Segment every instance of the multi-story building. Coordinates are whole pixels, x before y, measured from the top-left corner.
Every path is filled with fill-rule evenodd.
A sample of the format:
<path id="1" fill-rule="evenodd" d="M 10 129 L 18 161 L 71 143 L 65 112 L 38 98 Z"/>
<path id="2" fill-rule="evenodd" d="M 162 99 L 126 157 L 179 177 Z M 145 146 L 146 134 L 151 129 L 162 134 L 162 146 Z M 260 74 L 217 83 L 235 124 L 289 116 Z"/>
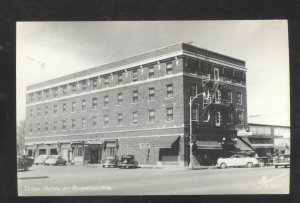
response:
<path id="1" fill-rule="evenodd" d="M 247 135 L 246 67 L 244 61 L 206 50 L 184 43 L 180 43 L 104 65 L 43 82 L 27 87 L 26 119 L 27 123 L 26 152 L 31 156 L 36 156 L 42 154 L 61 154 L 69 161 L 73 160 L 77 163 L 99 163 L 104 157 L 126 154 L 134 154 L 140 165 L 146 164 L 150 165 L 169 164 L 184 166 L 189 165 L 190 117 L 190 111 L 189 104 L 190 98 L 204 92 L 194 100 L 191 110 L 193 150 L 194 162 L 199 165 L 214 165 L 219 156 L 227 156 L 238 151 L 252 151 L 249 142 L 243 135 Z"/>
<path id="2" fill-rule="evenodd" d="M 290 127 L 286 126 L 271 125 L 261 124 L 249 123 L 249 131 L 253 133 L 248 138 L 252 146 L 255 150 L 258 155 L 258 156 L 265 157 L 269 155 L 276 154 L 280 154 L 285 153 L 290 151 Z"/>

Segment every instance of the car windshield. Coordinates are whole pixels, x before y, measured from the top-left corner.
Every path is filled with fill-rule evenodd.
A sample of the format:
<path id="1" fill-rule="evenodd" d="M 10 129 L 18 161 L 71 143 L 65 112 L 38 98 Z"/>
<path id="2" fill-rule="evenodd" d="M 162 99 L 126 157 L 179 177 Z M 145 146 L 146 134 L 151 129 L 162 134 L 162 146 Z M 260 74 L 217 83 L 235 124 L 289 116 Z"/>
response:
<path id="1" fill-rule="evenodd" d="M 114 163 L 114 159 L 106 159 L 105 158 L 104 163 L 108 163 L 106 164 L 110 163 Z"/>
<path id="2" fill-rule="evenodd" d="M 121 158 L 121 162 L 126 162 L 124 163 L 128 162 L 131 162 L 133 158 L 132 156 L 124 156 Z"/>

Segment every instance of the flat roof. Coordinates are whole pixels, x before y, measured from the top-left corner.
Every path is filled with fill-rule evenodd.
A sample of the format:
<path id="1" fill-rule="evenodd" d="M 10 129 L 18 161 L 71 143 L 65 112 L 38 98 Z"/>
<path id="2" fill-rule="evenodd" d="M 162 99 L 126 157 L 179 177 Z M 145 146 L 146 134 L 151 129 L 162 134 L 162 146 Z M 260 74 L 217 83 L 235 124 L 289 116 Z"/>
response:
<path id="1" fill-rule="evenodd" d="M 70 74 L 45 81 L 31 85 L 27 86 L 26 89 L 28 91 L 45 86 L 70 80 L 87 75 L 91 74 L 96 73 L 106 72 L 114 68 L 131 64 L 141 61 L 169 54 L 180 51 L 197 54 L 209 58 L 211 58 L 229 63 L 245 68 L 245 61 L 241 60 L 231 57 L 215 52 L 211 51 L 185 43 L 181 42 L 181 43 L 174 44 L 144 53 L 134 56 L 103 65 L 91 68 L 81 71 Z"/>

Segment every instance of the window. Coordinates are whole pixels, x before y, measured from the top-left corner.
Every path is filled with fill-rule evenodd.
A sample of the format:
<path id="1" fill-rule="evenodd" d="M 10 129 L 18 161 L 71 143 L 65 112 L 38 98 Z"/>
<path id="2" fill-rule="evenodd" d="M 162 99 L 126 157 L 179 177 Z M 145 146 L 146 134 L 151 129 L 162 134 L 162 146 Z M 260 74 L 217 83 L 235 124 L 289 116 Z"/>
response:
<path id="1" fill-rule="evenodd" d="M 153 78 L 154 76 L 154 67 L 152 66 L 150 67 L 149 68 L 149 78 Z"/>
<path id="2" fill-rule="evenodd" d="M 42 96 L 41 92 L 39 92 L 37 93 L 38 101 L 42 100 L 41 99 L 41 95 Z"/>
<path id="3" fill-rule="evenodd" d="M 81 122 L 82 120 L 81 124 L 81 128 L 84 129 L 86 128 L 86 120 L 87 119 L 83 118 L 82 118 Z"/>
<path id="4" fill-rule="evenodd" d="M 37 123 L 37 132 L 40 132 L 40 125 L 41 124 Z"/>
<path id="5" fill-rule="evenodd" d="M 119 73 L 118 76 L 118 84 L 122 84 L 123 80 L 122 73 Z"/>
<path id="6" fill-rule="evenodd" d="M 232 91 L 228 91 L 227 94 L 227 98 L 229 103 L 232 103 Z"/>
<path id="7" fill-rule="evenodd" d="M 66 130 L 66 120 L 63 120 L 62 123 L 62 130 Z"/>
<path id="8" fill-rule="evenodd" d="M 136 90 L 134 91 L 133 92 L 133 103 L 137 103 L 138 101 L 138 91 Z"/>
<path id="9" fill-rule="evenodd" d="M 120 112 L 118 115 L 118 125 L 122 125 L 123 123 L 123 116 Z"/>
<path id="10" fill-rule="evenodd" d="M 41 113 L 39 112 L 41 112 L 39 107 L 37 110 L 37 117 L 41 117 L 40 116 Z"/>
<path id="11" fill-rule="evenodd" d="M 107 87 L 109 86 L 109 79 L 107 75 L 104 79 L 104 86 Z"/>
<path id="12" fill-rule="evenodd" d="M 86 100 L 82 100 L 82 110 L 86 110 Z"/>
<path id="13" fill-rule="evenodd" d="M 242 95 L 239 91 L 237 94 L 237 104 L 242 104 Z"/>
<path id="14" fill-rule="evenodd" d="M 48 107 L 46 105 L 45 110 L 45 116 L 48 116 Z"/>
<path id="15" fill-rule="evenodd" d="M 76 93 L 77 87 L 76 86 L 78 85 L 74 84 L 72 86 L 72 93 Z"/>
<path id="16" fill-rule="evenodd" d="M 46 99 L 49 99 L 49 90 L 47 90 L 46 89 L 45 94 Z"/>
<path id="17" fill-rule="evenodd" d="M 54 89 L 53 90 L 53 94 L 54 98 L 56 98 L 58 94 L 58 89 L 56 88 Z"/>
<path id="18" fill-rule="evenodd" d="M 221 113 L 219 112 L 217 112 L 216 117 L 216 126 L 221 126 Z"/>
<path id="19" fill-rule="evenodd" d="M 221 94 L 220 90 L 216 90 L 215 98 L 215 102 L 218 104 L 222 103 L 221 102 Z"/>
<path id="20" fill-rule="evenodd" d="M 210 119 L 210 113 L 208 109 L 204 112 L 204 118 L 203 122 L 208 122 Z"/>
<path id="21" fill-rule="evenodd" d="M 74 129 L 75 129 L 76 125 L 76 120 L 74 119 L 72 119 L 71 124 L 71 128 Z"/>
<path id="22" fill-rule="evenodd" d="M 56 131 L 57 129 L 57 121 L 54 121 L 53 124 L 53 131 Z"/>
<path id="23" fill-rule="evenodd" d="M 168 98 L 173 97 L 173 85 L 172 84 L 168 84 L 167 87 L 167 96 Z"/>
<path id="24" fill-rule="evenodd" d="M 30 96 L 30 101 L 31 103 L 34 102 L 34 95 L 32 93 Z"/>
<path id="25" fill-rule="evenodd" d="M 138 113 L 139 112 L 135 111 L 133 113 L 133 124 L 137 124 L 138 122 Z"/>
<path id="26" fill-rule="evenodd" d="M 192 120 L 197 120 L 197 109 L 198 108 L 194 107 L 192 109 Z"/>
<path id="27" fill-rule="evenodd" d="M 45 132 L 48 132 L 48 122 L 46 122 L 45 125 Z"/>
<path id="28" fill-rule="evenodd" d="M 74 157 L 82 157 L 83 155 L 83 151 L 84 151 L 82 146 L 77 146 L 79 147 L 75 147 L 74 150 Z"/>
<path id="29" fill-rule="evenodd" d="M 63 103 L 63 113 L 65 113 L 67 108 L 67 107 L 66 103 Z"/>
<path id="30" fill-rule="evenodd" d="M 98 79 L 93 79 L 92 82 L 92 88 L 95 89 L 97 88 L 97 83 L 98 85 L 97 80 Z"/>
<path id="31" fill-rule="evenodd" d="M 168 107 L 167 110 L 167 121 L 172 121 L 173 119 L 173 107 Z"/>
<path id="32" fill-rule="evenodd" d="M 76 106 L 76 102 L 72 102 L 72 112 L 75 112 Z"/>
<path id="33" fill-rule="evenodd" d="M 93 116 L 93 120 L 92 121 L 93 127 L 96 127 L 97 125 L 97 116 Z"/>
<path id="34" fill-rule="evenodd" d="M 122 93 L 119 93 L 118 96 L 118 105 L 122 105 L 123 103 L 123 98 Z"/>
<path id="35" fill-rule="evenodd" d="M 30 117 L 32 120 L 33 116 L 33 109 L 30 109 Z"/>
<path id="36" fill-rule="evenodd" d="M 109 124 L 109 119 L 108 115 L 105 115 L 104 118 L 104 125 L 106 128 Z"/>
<path id="37" fill-rule="evenodd" d="M 133 81 L 138 81 L 138 70 L 136 69 L 137 70 L 133 70 Z"/>
<path id="38" fill-rule="evenodd" d="M 197 85 L 193 84 L 191 86 L 191 96 L 195 96 L 196 94 L 196 86 Z"/>
<path id="39" fill-rule="evenodd" d="M 32 133 L 33 131 L 32 125 L 30 125 L 30 129 L 29 132 Z"/>
<path id="40" fill-rule="evenodd" d="M 97 98 L 93 98 L 92 101 L 92 109 L 96 109 L 97 107 Z"/>
<path id="41" fill-rule="evenodd" d="M 67 95 L 67 86 L 63 86 L 62 90 L 63 88 L 63 96 Z"/>
<path id="42" fill-rule="evenodd" d="M 214 68 L 214 80 L 219 80 L 219 69 L 218 68 Z"/>
<path id="43" fill-rule="evenodd" d="M 108 107 L 109 103 L 109 98 L 110 97 L 106 96 L 104 98 L 104 107 Z"/>
<path id="44" fill-rule="evenodd" d="M 87 83 L 85 82 L 86 81 L 82 82 L 82 91 L 85 92 L 87 87 Z"/>
<path id="45" fill-rule="evenodd" d="M 238 113 L 238 124 L 243 124 L 243 112 L 239 112 L 241 113 Z"/>
<path id="46" fill-rule="evenodd" d="M 156 110 L 153 109 L 149 110 L 149 122 L 155 122 L 155 111 Z"/>
<path id="47" fill-rule="evenodd" d="M 150 88 L 149 89 L 149 100 L 154 100 L 155 96 L 155 92 L 154 87 Z"/>
<path id="48" fill-rule="evenodd" d="M 169 75 L 167 74 L 172 74 L 172 63 L 170 62 L 171 63 L 167 63 L 166 66 L 166 74 Z"/>
<path id="49" fill-rule="evenodd" d="M 228 116 L 229 116 L 228 119 L 228 123 L 231 123 L 229 124 L 233 123 L 233 113 L 231 111 Z"/>
<path id="50" fill-rule="evenodd" d="M 57 105 L 54 105 L 53 112 L 54 115 L 58 114 L 57 113 Z"/>

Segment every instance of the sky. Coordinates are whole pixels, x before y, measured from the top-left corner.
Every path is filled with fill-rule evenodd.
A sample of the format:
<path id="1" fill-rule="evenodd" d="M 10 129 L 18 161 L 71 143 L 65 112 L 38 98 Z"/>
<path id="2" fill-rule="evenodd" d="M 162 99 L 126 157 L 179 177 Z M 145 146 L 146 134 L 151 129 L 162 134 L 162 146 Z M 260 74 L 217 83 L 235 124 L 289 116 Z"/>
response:
<path id="1" fill-rule="evenodd" d="M 127 21 L 57 22 L 17 22 L 17 54 L 16 58 L 17 70 L 17 123 L 25 119 L 26 99 L 26 86 L 72 73 L 109 63 L 118 60 L 180 42 L 192 42 L 193 45 L 246 61 L 247 73 L 247 102 L 249 122 L 263 124 L 290 125 L 289 53 L 288 48 L 288 28 L 286 20 L 251 20 L 246 21 Z"/>

